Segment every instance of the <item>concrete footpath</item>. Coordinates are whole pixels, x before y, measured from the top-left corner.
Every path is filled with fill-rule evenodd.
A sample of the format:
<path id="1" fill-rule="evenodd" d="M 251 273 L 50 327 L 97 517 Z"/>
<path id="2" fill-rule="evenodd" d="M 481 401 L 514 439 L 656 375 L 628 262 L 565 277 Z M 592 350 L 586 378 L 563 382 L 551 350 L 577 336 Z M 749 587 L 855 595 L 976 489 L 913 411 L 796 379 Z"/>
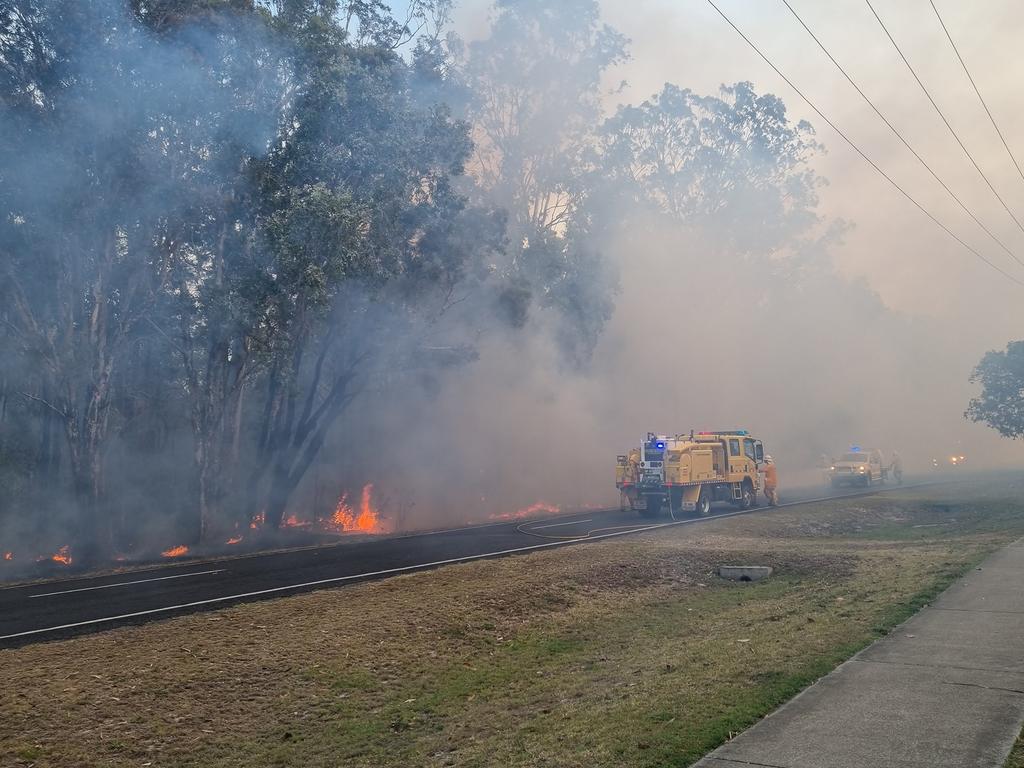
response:
<path id="1" fill-rule="evenodd" d="M 696 764 L 700 768 L 747 768 L 764 765 L 773 768 L 995 768 L 1002 766 L 1024 722 L 1024 543 L 1023 539 L 989 557 L 980 567 L 953 585 L 932 604 L 801 693 L 785 705 Z"/>

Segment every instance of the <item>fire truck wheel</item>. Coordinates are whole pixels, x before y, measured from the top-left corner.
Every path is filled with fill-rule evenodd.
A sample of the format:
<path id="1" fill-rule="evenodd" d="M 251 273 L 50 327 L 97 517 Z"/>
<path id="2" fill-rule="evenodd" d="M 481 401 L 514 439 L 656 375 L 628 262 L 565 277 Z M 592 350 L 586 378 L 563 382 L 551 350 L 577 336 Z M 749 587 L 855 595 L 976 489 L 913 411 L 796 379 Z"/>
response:
<path id="1" fill-rule="evenodd" d="M 711 507 L 710 496 L 709 492 L 705 489 L 702 489 L 696 504 L 696 511 L 699 516 L 704 517 L 710 514 Z"/>
<path id="2" fill-rule="evenodd" d="M 742 494 L 738 505 L 741 509 L 746 510 L 750 509 L 754 506 L 755 496 L 753 487 L 749 480 L 745 480 L 742 485 Z"/>

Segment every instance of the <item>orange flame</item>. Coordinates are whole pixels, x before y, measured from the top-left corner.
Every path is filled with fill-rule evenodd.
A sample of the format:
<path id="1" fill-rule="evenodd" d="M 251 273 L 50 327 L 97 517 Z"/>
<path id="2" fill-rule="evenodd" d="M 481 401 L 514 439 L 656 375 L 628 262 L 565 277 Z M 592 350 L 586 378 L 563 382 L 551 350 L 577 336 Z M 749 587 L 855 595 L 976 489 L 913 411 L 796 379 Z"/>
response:
<path id="1" fill-rule="evenodd" d="M 257 530 L 263 526 L 265 522 L 265 513 L 263 510 L 251 519 L 249 527 L 253 530 Z"/>
<path id="2" fill-rule="evenodd" d="M 492 519 L 505 520 L 517 519 L 529 517 L 539 514 L 546 514 L 551 515 L 559 513 L 561 511 L 559 506 L 550 504 L 545 502 L 538 502 L 513 512 L 499 513 L 491 516 Z"/>
<path id="3" fill-rule="evenodd" d="M 229 538 L 225 544 L 232 545 L 237 544 L 242 541 L 243 536 L 240 535 Z"/>
<path id="4" fill-rule="evenodd" d="M 297 528 L 311 527 L 312 522 L 299 520 L 297 516 L 293 513 L 282 520 L 281 525 L 282 527 Z"/>
<path id="5" fill-rule="evenodd" d="M 184 555 L 189 552 L 189 547 L 184 545 L 180 545 L 166 550 L 161 553 L 163 557 L 172 558 Z"/>
<path id="6" fill-rule="evenodd" d="M 64 545 L 59 548 L 56 554 L 52 555 L 51 560 L 66 566 L 71 565 L 72 561 L 72 558 L 70 554 L 69 545 Z"/>
<path id="7" fill-rule="evenodd" d="M 347 493 L 343 493 L 340 499 L 330 522 L 337 530 L 347 532 L 357 532 L 378 534 L 389 531 L 379 511 L 374 507 L 372 499 L 373 484 L 368 484 L 363 487 L 358 513 L 349 505 Z"/>
<path id="8" fill-rule="evenodd" d="M 355 515 L 352 509 L 347 502 L 348 496 L 347 492 L 343 492 L 331 519 L 331 523 L 340 530 L 343 531 L 354 526 Z"/>
<path id="9" fill-rule="evenodd" d="M 13 552 L 8 551 L 3 553 L 3 559 L 6 561 L 11 561 L 14 559 L 13 556 Z"/>

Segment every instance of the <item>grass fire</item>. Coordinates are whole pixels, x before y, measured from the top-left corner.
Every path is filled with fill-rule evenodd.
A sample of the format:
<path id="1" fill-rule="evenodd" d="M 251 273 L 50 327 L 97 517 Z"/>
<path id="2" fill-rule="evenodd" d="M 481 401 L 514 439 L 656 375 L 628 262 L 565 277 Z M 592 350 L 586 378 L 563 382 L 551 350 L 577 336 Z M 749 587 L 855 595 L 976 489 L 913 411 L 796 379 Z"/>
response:
<path id="1" fill-rule="evenodd" d="M 66 566 L 70 566 L 73 562 L 70 549 L 70 545 L 62 545 L 53 555 L 41 555 L 36 558 L 36 562 L 54 562 Z M 10 560 L 14 560 L 12 552 L 9 559 L 5 554 L 5 559 Z"/>
<path id="2" fill-rule="evenodd" d="M 373 534 L 388 533 L 389 529 L 378 510 L 373 505 L 373 484 L 367 484 L 362 488 L 358 509 L 354 509 L 348 502 L 348 493 L 343 493 L 338 502 L 330 521 L 330 526 L 335 530 L 347 533 L 353 532 Z"/>

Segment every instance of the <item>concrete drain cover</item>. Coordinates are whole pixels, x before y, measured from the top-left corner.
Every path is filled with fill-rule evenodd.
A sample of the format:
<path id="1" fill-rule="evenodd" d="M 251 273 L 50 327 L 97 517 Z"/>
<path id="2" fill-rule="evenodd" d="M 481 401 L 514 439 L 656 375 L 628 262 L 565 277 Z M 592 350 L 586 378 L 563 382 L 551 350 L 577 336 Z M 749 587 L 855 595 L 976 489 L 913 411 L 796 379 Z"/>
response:
<path id="1" fill-rule="evenodd" d="M 720 577 L 726 579 L 735 581 L 750 582 L 759 581 L 766 578 L 771 575 L 773 571 L 772 567 L 768 566 L 736 565 L 725 565 L 719 567 L 718 572 Z"/>

